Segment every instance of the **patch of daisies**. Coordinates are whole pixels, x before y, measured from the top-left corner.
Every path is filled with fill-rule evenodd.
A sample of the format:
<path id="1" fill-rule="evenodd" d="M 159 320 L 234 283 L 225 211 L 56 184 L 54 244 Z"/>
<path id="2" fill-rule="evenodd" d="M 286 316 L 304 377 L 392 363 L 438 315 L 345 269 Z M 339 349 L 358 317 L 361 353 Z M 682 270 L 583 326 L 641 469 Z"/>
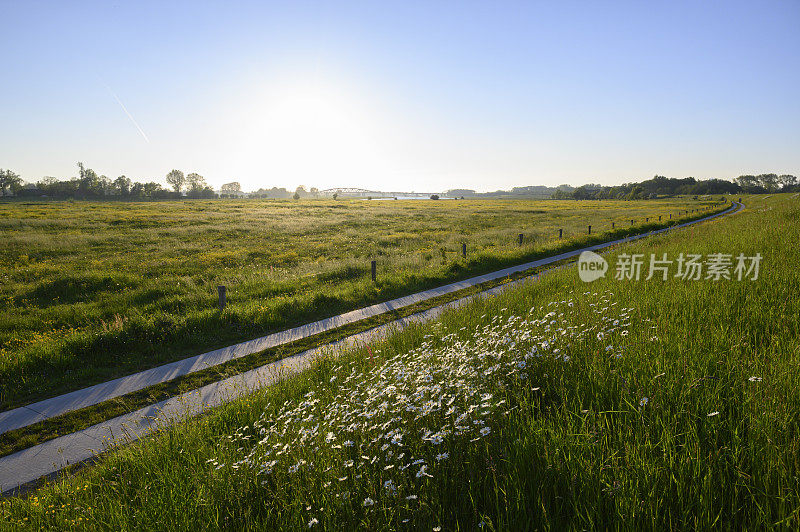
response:
<path id="1" fill-rule="evenodd" d="M 407 522 L 421 502 L 426 486 L 470 445 L 482 445 L 493 436 L 493 421 L 518 407 L 508 405 L 509 392 L 540 390 L 541 383 L 532 383 L 534 365 L 546 356 L 565 364 L 571 363 L 571 345 L 581 338 L 600 341 L 610 356 L 621 356 L 621 351 L 610 342 L 628 335 L 632 309 L 617 309 L 610 293 L 586 293 L 530 309 L 525 315 L 508 314 L 506 308 L 491 317 L 484 315 L 474 329 L 446 330 L 440 321 L 416 348 L 384 360 L 379 356 L 367 356 L 365 361 L 335 366 L 328 382 L 321 383 L 302 398 L 265 411 L 257 421 L 224 438 L 227 454 L 241 457 L 232 463 L 212 459 L 208 462 L 217 469 L 228 468 L 255 477 L 275 495 L 292 490 L 294 497 L 312 492 L 322 490 L 330 504 L 357 506 L 370 512 L 380 508 L 400 509 L 399 521 Z M 314 514 L 326 509 L 307 507 L 310 527 L 318 523 Z"/>

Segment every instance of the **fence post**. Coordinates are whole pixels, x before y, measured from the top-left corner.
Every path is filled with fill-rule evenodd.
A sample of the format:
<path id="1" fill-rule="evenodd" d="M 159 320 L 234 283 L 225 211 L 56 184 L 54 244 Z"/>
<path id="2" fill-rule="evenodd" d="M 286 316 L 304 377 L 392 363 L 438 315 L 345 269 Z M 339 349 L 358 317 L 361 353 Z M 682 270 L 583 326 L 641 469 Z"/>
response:
<path id="1" fill-rule="evenodd" d="M 226 286 L 221 285 L 217 287 L 218 289 L 218 299 L 219 311 L 223 311 L 226 305 Z"/>
<path id="2" fill-rule="evenodd" d="M 649 217 L 646 217 L 646 223 L 650 222 L 649 221 Z"/>
<path id="3" fill-rule="evenodd" d="M 588 233 L 590 236 L 591 232 L 591 225 L 589 225 L 588 228 Z"/>
<path id="4" fill-rule="evenodd" d="M 373 282 L 377 281 L 376 280 L 377 274 L 377 264 L 376 260 L 372 260 L 371 263 L 371 277 Z"/>
<path id="5" fill-rule="evenodd" d="M 462 256 L 465 260 L 467 256 L 467 247 L 466 243 L 462 243 Z"/>
<path id="6" fill-rule="evenodd" d="M 518 236 L 519 243 L 520 247 L 523 243 L 523 235 L 521 232 Z"/>
<path id="7" fill-rule="evenodd" d="M 634 224 L 634 220 L 632 220 L 634 219 L 630 220 L 631 224 L 632 227 Z"/>
<path id="8" fill-rule="evenodd" d="M 616 228 L 615 227 L 615 222 L 612 222 L 612 229 Z"/>
<path id="9" fill-rule="evenodd" d="M 563 235 L 563 229 L 559 229 L 559 239 L 562 239 Z"/>
<path id="10" fill-rule="evenodd" d="M 662 219 L 662 215 L 659 215 L 659 223 Z"/>

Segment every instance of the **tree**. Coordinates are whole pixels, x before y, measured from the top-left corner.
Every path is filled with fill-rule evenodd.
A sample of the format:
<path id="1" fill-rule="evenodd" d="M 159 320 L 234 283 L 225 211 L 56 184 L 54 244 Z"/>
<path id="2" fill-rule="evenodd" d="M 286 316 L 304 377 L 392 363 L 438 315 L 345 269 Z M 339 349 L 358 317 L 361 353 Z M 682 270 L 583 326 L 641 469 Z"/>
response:
<path id="1" fill-rule="evenodd" d="M 203 177 L 196 173 L 191 173 L 186 176 L 188 189 L 187 193 L 187 197 L 194 198 L 212 198 L 216 196 L 215 192 L 209 187 Z"/>
<path id="2" fill-rule="evenodd" d="M 785 174 L 778 177 L 778 183 L 781 187 L 782 190 L 787 191 L 793 189 L 797 184 L 797 176 Z"/>
<path id="3" fill-rule="evenodd" d="M 336 193 L 333 193 L 332 198 L 335 200 L 337 200 L 338 196 L 338 193 L 334 192 Z"/>
<path id="4" fill-rule="evenodd" d="M 79 169 L 79 179 L 78 192 L 80 196 L 100 196 L 104 195 L 105 191 L 104 183 L 94 170 L 85 167 L 85 166 L 82 162 L 78 162 L 77 165 Z"/>
<path id="5" fill-rule="evenodd" d="M 300 198 L 300 194 L 296 191 L 293 196 L 294 201 L 295 200 L 299 200 Z"/>
<path id="6" fill-rule="evenodd" d="M 432 194 L 430 197 L 431 200 L 438 200 L 440 199 L 439 195 L 435 194 Z"/>
<path id="7" fill-rule="evenodd" d="M 11 194 L 12 193 L 21 186 L 22 181 L 19 175 L 10 170 L 0 169 L 0 195 L 5 196 L 7 188 Z"/>
<path id="8" fill-rule="evenodd" d="M 295 198 L 295 199 L 299 199 L 300 197 L 304 197 L 308 194 L 306 189 L 305 186 L 301 185 L 296 188 L 295 195 L 299 197 Z"/>
<path id="9" fill-rule="evenodd" d="M 205 189 L 207 186 L 206 182 L 203 176 L 193 172 L 194 173 L 189 173 L 186 177 L 186 182 L 187 186 L 190 191 L 197 192 Z"/>
<path id="10" fill-rule="evenodd" d="M 130 195 L 132 183 L 131 180 L 124 175 L 122 175 L 114 180 L 113 185 L 114 190 L 117 195 L 126 196 Z"/>
<path id="11" fill-rule="evenodd" d="M 232 182 L 221 185 L 221 191 L 227 193 L 233 193 L 241 191 L 241 186 L 239 182 Z"/>
<path id="12" fill-rule="evenodd" d="M 186 179 L 183 172 L 179 170 L 173 169 L 166 176 L 166 182 L 172 186 L 176 193 L 180 193 L 186 182 Z"/>

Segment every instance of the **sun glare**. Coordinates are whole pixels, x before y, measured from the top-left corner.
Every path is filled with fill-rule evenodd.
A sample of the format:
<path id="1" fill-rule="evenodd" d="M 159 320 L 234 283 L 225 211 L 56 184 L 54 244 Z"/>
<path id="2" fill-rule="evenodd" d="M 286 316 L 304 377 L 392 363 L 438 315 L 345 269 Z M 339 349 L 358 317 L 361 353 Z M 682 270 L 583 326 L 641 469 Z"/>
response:
<path id="1" fill-rule="evenodd" d="M 363 108 L 356 103 L 331 91 L 302 89 L 274 93 L 265 98 L 262 105 L 248 117 L 247 137 L 244 143 L 243 157 L 249 161 L 253 179 L 264 173 L 281 176 L 281 182 L 323 186 L 327 183 L 351 182 L 364 179 L 382 164 L 375 136 L 375 126 Z"/>

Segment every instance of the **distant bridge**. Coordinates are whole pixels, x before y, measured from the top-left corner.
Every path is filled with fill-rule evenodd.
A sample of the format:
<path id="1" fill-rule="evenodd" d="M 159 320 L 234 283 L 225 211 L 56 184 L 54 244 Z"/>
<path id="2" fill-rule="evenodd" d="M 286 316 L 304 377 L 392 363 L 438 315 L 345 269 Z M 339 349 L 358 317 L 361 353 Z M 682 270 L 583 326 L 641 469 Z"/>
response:
<path id="1" fill-rule="evenodd" d="M 319 194 L 325 196 L 332 196 L 334 193 L 340 196 L 361 197 L 395 197 L 399 196 L 408 197 L 414 197 L 427 198 L 431 195 L 427 193 L 390 192 L 386 192 L 370 190 L 359 188 L 332 188 L 319 191 Z"/>

